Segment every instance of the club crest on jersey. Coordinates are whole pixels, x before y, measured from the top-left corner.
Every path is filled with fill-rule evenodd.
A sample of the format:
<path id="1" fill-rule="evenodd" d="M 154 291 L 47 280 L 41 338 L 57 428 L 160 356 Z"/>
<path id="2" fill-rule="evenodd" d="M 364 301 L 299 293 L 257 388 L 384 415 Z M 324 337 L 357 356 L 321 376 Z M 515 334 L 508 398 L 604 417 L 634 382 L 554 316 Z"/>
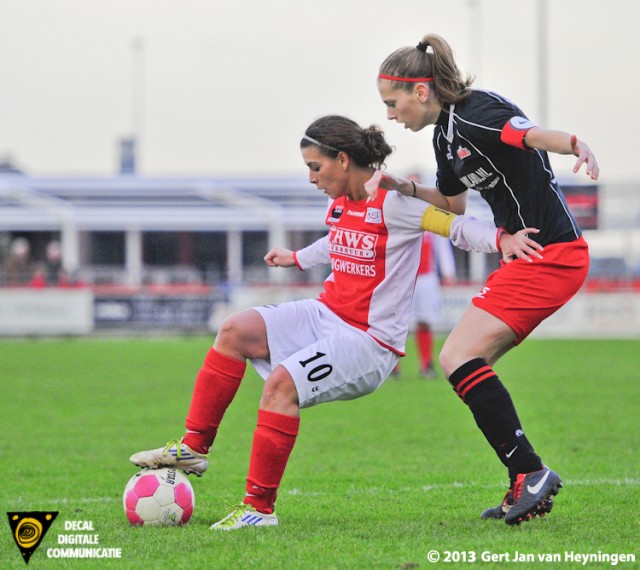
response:
<path id="1" fill-rule="evenodd" d="M 366 213 L 365 222 L 369 223 L 373 223 L 377 224 L 382 223 L 382 211 L 378 208 L 372 208 L 368 207 Z"/>
<path id="2" fill-rule="evenodd" d="M 459 146 L 457 150 L 457 154 L 460 159 L 463 159 L 471 155 L 471 152 L 465 147 Z"/>
<path id="3" fill-rule="evenodd" d="M 365 232 L 342 229 L 332 226 L 329 231 L 329 253 L 343 256 L 364 261 L 369 261 L 374 260 L 376 256 L 376 252 L 375 248 L 378 240 L 378 235 Z"/>
<path id="4" fill-rule="evenodd" d="M 330 215 L 329 214 L 327 222 L 337 222 L 339 219 L 343 212 L 343 206 L 341 205 L 337 205 L 339 206 L 332 207 Z"/>

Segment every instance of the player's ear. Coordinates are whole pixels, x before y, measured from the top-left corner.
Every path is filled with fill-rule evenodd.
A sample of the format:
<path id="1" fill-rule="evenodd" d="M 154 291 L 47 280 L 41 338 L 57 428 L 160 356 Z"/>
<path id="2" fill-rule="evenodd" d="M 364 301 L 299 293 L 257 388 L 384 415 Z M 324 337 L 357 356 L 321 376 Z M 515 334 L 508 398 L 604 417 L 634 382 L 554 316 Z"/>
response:
<path id="1" fill-rule="evenodd" d="M 428 98 L 430 93 L 430 89 L 425 83 L 420 83 L 415 86 L 414 90 L 414 94 L 417 96 L 418 100 L 422 103 L 426 102 Z"/>
<path id="2" fill-rule="evenodd" d="M 342 166 L 345 171 L 349 164 L 349 156 L 346 152 L 340 151 L 337 158 Z"/>

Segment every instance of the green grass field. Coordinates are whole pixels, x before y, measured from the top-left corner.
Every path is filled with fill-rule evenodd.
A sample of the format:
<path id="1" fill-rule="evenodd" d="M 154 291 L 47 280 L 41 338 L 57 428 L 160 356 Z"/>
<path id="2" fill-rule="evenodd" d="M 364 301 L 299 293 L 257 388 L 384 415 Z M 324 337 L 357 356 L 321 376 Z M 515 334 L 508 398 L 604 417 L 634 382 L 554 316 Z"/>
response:
<path id="1" fill-rule="evenodd" d="M 618 562 L 621 568 L 640 567 L 640 461 L 638 356 L 640 341 L 528 341 L 505 357 L 495 368 L 512 393 L 528 436 L 546 463 L 561 473 L 565 483 L 551 515 L 516 527 L 478 518 L 482 509 L 500 502 L 507 483 L 504 470 L 476 427 L 471 415 L 443 378 L 423 381 L 411 372 L 416 368 L 413 352 L 404 360 L 401 379 L 387 381 L 378 392 L 356 401 L 326 404 L 302 412 L 301 431 L 282 484 L 277 504 L 280 526 L 214 534 L 207 528 L 226 513 L 226 504 L 241 501 L 262 380 L 250 369 L 220 429 L 209 470 L 202 479 L 191 478 L 198 500 L 191 523 L 181 528 L 133 528 L 127 522 L 121 505 L 123 487 L 136 470 L 127 460 L 132 452 L 158 446 L 182 433 L 194 377 L 211 343 L 211 338 L 170 339 L 88 339 L 0 341 L 0 380 L 3 407 L 0 417 L 2 480 L 0 495 L 4 511 L 59 511 L 58 517 L 28 563 L 31 568 L 339 569 L 480 567 L 485 568 L 608 568 L 612 561 L 588 562 L 566 560 L 564 554 L 634 554 L 638 562 Z M 57 548 L 66 521 L 92 521 L 102 548 L 121 548 L 121 559 L 48 559 L 47 550 Z M 0 568 L 25 568 L 4 513 L 0 527 Z M 516 554 L 562 558 L 558 562 L 513 563 Z M 429 562 L 430 551 L 438 551 L 439 563 Z"/>

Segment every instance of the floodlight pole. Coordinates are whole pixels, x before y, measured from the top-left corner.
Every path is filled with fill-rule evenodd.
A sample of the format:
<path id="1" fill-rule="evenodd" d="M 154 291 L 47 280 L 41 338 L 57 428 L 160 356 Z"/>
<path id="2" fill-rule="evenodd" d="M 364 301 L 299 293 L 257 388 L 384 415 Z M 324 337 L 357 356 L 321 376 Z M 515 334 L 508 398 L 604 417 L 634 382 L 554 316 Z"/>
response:
<path id="1" fill-rule="evenodd" d="M 141 140 L 143 131 L 144 99 L 144 79 L 145 57 L 145 47 L 143 38 L 139 37 L 135 37 L 131 42 L 132 54 L 131 109 L 131 137 L 134 142 L 134 151 L 136 155 L 136 162 L 138 162 Z"/>
<path id="2" fill-rule="evenodd" d="M 469 39 L 470 45 L 469 70 L 471 74 L 482 81 L 483 37 L 483 19 L 482 0 L 468 0 L 470 11 Z"/>
<path id="3" fill-rule="evenodd" d="M 548 35 L 547 22 L 548 0 L 537 0 L 538 44 L 538 56 L 537 60 L 538 66 L 538 102 L 539 108 L 536 123 L 542 126 L 548 126 Z"/>

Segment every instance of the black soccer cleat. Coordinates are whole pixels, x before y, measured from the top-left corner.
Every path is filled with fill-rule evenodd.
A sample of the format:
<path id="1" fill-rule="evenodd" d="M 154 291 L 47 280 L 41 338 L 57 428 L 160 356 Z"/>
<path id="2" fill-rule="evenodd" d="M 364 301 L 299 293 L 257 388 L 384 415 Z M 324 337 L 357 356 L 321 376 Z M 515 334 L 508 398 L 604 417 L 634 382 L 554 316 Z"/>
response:
<path id="1" fill-rule="evenodd" d="M 547 467 L 543 467 L 543 469 L 526 474 L 518 474 L 511 490 L 513 497 L 513 503 L 505 514 L 505 522 L 510 525 L 516 525 L 542 513 L 542 510 L 548 507 L 544 514 L 550 510 L 553 503 L 549 504 L 552 496 L 556 495 L 562 486 L 562 482 L 559 475 Z"/>
<path id="2" fill-rule="evenodd" d="M 484 520 L 495 520 L 504 519 L 507 513 L 508 513 L 515 501 L 513 497 L 512 489 L 509 489 L 500 505 L 486 509 L 482 512 L 481 517 Z M 533 516 L 539 516 L 543 517 L 553 509 L 553 500 L 550 496 L 538 507 L 537 512 Z"/>

